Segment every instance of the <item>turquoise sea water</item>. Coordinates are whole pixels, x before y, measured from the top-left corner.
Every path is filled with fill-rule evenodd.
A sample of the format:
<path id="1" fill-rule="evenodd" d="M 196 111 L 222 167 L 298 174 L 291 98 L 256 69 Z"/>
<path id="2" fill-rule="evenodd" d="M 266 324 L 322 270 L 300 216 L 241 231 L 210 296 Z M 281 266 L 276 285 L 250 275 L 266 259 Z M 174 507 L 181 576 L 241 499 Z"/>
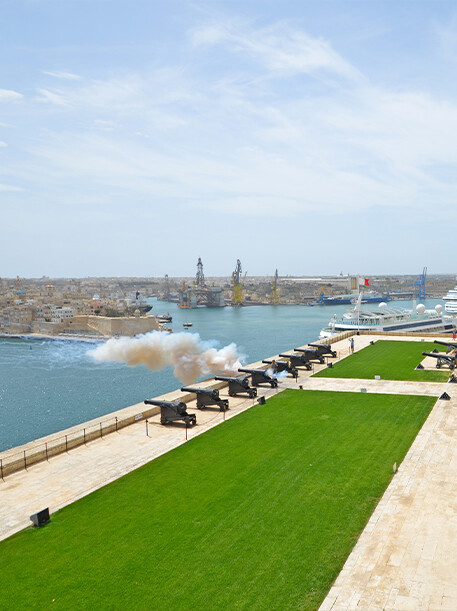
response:
<path id="1" fill-rule="evenodd" d="M 83 342 L 16 339 L 0 339 L 0 451 L 22 444 L 37 438 L 109 413 L 180 387 L 180 382 L 174 378 L 170 369 L 154 372 L 143 366 L 133 368 L 113 363 L 95 363 L 87 352 L 94 346 Z M 171 313 L 174 321 L 168 325 L 176 332 L 183 331 L 183 322 L 194 323 L 187 333 L 198 333 L 203 340 L 217 342 L 217 348 L 235 342 L 244 357 L 244 363 L 250 363 L 316 340 L 322 327 L 327 325 L 334 312 L 341 316 L 349 306 L 259 306 L 236 308 L 181 310 L 174 304 L 152 300 L 154 314 Z M 410 308 L 413 302 L 394 302 L 393 307 Z M 431 309 L 442 300 L 428 300 L 423 303 Z M 376 309 L 376 303 L 366 309 Z"/>

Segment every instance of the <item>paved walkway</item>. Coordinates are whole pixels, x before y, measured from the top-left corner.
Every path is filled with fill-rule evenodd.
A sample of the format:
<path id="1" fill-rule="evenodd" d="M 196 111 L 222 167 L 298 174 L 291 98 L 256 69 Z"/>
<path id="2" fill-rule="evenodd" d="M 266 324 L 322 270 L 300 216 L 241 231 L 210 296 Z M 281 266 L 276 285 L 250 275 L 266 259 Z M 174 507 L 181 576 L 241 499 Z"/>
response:
<path id="1" fill-rule="evenodd" d="M 400 609 L 457 610 L 457 464 L 457 391 L 450 401 L 438 401 L 380 502 L 344 567 L 321 607 L 321 611 L 349 609 Z M 161 427 L 157 415 L 152 420 L 146 437 L 146 423 L 142 421 L 75 449 L 0 480 L 0 539 L 5 538 L 30 524 L 29 515 L 48 506 L 51 513 L 185 442 L 186 429 L 175 426 Z M 297 381 L 288 378 L 280 382 L 281 389 L 288 387 L 321 390 L 360 391 L 402 394 L 418 394 L 438 396 L 446 389 L 450 395 L 457 385 L 346 379 L 311 378 L 311 373 L 303 371 Z M 198 411 L 198 426 L 188 430 L 189 439 L 223 422 L 224 414 L 217 411 Z M 256 402 L 252 399 L 230 398 L 230 410 L 224 415 L 228 419 L 249 408 Z M 355 337 L 356 350 L 366 347 L 372 338 L 367 336 Z M 340 358 L 348 355 L 348 341 L 344 340 L 336 346 Z M 266 388 L 258 391 L 267 397 L 276 394 L 277 390 Z"/>

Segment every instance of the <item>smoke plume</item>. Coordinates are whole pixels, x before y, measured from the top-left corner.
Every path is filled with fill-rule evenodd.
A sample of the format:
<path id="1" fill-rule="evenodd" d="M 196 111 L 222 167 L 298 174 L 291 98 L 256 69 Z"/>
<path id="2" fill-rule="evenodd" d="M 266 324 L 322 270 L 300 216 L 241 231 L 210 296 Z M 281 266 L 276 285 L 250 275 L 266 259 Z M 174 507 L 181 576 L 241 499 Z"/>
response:
<path id="1" fill-rule="evenodd" d="M 233 375 L 238 373 L 238 368 L 242 366 L 236 345 L 233 343 L 218 350 L 208 343 L 201 340 L 198 334 L 181 333 L 171 334 L 164 332 L 154 331 L 134 338 L 122 337 L 118 339 L 113 338 L 89 352 L 96 361 L 122 362 L 130 366 L 142 364 L 153 370 L 159 370 L 170 365 L 174 368 L 173 372 L 175 377 L 185 384 L 191 383 L 201 376 L 221 374 Z"/>

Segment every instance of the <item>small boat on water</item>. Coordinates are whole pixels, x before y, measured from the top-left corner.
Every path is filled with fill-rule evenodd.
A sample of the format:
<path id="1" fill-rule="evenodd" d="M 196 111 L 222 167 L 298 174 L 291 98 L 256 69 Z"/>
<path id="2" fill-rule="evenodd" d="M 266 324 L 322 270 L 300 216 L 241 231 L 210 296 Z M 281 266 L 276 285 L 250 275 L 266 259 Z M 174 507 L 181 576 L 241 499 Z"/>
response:
<path id="1" fill-rule="evenodd" d="M 368 311 L 360 309 L 364 294 L 360 293 L 356 305 L 340 318 L 335 314 L 327 326 L 320 333 L 320 338 L 326 338 L 344 331 L 373 331 L 428 332 L 436 331 L 441 332 L 452 332 L 455 327 L 451 317 L 442 315 L 443 306 L 437 305 L 434 310 L 427 310 L 423 304 L 418 304 L 416 308 L 412 310 L 388 308 L 386 303 L 380 302 L 378 311 Z"/>
<path id="2" fill-rule="evenodd" d="M 168 313 L 164 315 L 157 315 L 156 317 L 159 323 L 167 323 L 172 322 L 172 316 Z"/>
<path id="3" fill-rule="evenodd" d="M 192 327 L 193 325 L 193 323 L 189 322 L 185 323 L 183 323 L 183 327 L 186 328 Z"/>

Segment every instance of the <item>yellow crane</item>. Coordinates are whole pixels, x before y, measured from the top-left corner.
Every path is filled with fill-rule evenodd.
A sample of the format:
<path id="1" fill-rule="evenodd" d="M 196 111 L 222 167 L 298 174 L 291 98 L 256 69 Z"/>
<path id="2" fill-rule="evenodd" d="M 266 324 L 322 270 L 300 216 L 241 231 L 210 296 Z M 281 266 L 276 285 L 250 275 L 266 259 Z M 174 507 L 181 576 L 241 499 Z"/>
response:
<path id="1" fill-rule="evenodd" d="M 232 274 L 232 281 L 233 285 L 232 294 L 232 306 L 241 306 L 244 300 L 244 297 L 242 287 L 241 275 L 242 271 L 241 267 L 241 263 L 238 258 L 235 270 Z"/>
<path id="2" fill-rule="evenodd" d="M 272 284 L 271 303 L 275 305 L 279 304 L 278 283 L 278 270 L 276 269 L 275 275 Z"/>

